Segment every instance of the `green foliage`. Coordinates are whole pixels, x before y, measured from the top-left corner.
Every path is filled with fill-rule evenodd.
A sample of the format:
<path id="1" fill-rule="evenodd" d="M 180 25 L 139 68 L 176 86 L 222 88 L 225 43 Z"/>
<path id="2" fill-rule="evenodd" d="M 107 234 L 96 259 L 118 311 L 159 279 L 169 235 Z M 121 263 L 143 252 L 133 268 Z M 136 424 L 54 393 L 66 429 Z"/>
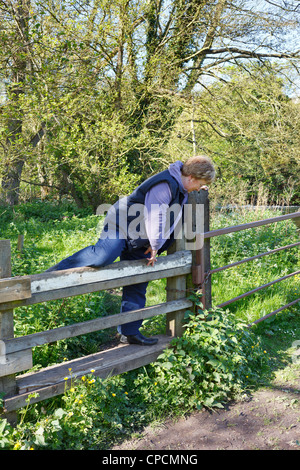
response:
<path id="1" fill-rule="evenodd" d="M 10 239 L 12 248 L 12 276 L 35 274 L 41 272 L 78 249 L 93 243 L 97 238 L 97 226 L 100 218 L 92 215 L 89 209 L 78 209 L 74 204 L 66 203 L 56 204 L 38 201 L 34 203 L 21 204 L 13 208 L 6 206 L 3 210 L 3 215 L 0 219 L 0 237 Z M 16 309 L 14 313 L 14 321 L 15 335 L 20 336 L 75 323 L 119 312 L 120 308 L 120 295 L 111 296 L 105 291 L 76 297 L 44 303 Z M 99 350 L 99 345 L 114 338 L 115 331 L 103 330 L 92 334 L 60 341 L 33 349 L 34 368 L 60 362 L 65 358 L 71 359 L 81 355 L 91 354 Z M 21 253 L 17 250 L 17 238 L 20 233 L 25 235 L 24 240 L 24 247 Z"/>
<path id="2" fill-rule="evenodd" d="M 177 409 L 188 411 L 195 408 L 201 409 L 203 407 L 212 408 L 217 407 L 222 408 L 224 403 L 230 399 L 261 383 L 269 372 L 268 359 L 261 346 L 259 338 L 248 329 L 245 323 L 238 321 L 235 316 L 228 311 L 216 308 L 208 312 L 200 310 L 196 313 L 189 311 L 185 313 L 187 322 L 183 336 L 172 341 L 171 348 L 164 351 L 150 369 L 149 376 L 149 391 L 151 395 L 151 403 L 159 402 L 162 409 L 167 409 L 171 412 Z"/>
<path id="3" fill-rule="evenodd" d="M 225 301 L 238 296 L 259 286 L 273 281 L 299 269 L 299 247 L 294 247 L 239 265 L 212 275 L 212 296 L 214 305 L 218 305 Z M 212 268 L 224 266 L 281 247 L 298 242 L 297 228 L 294 222 L 290 220 L 216 237 L 211 242 L 211 260 Z M 237 315 L 246 322 L 251 322 L 296 299 L 299 294 L 299 279 L 297 275 L 273 285 L 246 298 L 239 300 L 228 306 L 231 312 Z M 280 216 L 280 211 L 266 210 L 255 210 L 250 207 L 240 211 L 213 213 L 212 224 L 214 229 Z M 299 312 L 296 304 L 290 311 Z"/>
<path id="4" fill-rule="evenodd" d="M 218 170 L 211 197 L 216 203 L 225 205 L 229 203 L 242 204 L 252 203 L 261 204 L 260 197 L 263 189 L 265 197 L 264 204 L 299 204 L 299 123 L 299 101 L 290 97 L 291 92 L 287 92 L 289 83 L 280 73 L 280 63 L 272 62 L 266 69 L 258 63 L 247 64 L 247 67 L 240 68 L 238 61 L 236 66 L 224 67 L 221 79 L 212 81 L 209 85 L 193 94 L 194 102 L 192 106 L 184 108 L 174 127 L 173 133 L 168 145 L 168 149 L 171 155 L 178 146 L 182 155 L 190 151 L 190 128 L 192 117 L 198 153 L 203 151 L 211 156 Z"/>
<path id="5" fill-rule="evenodd" d="M 224 406 L 230 399 L 241 399 L 256 387 L 270 382 L 275 371 L 291 363 L 288 350 L 299 335 L 299 313 L 297 305 L 249 330 L 247 324 L 274 309 L 299 297 L 299 279 L 293 278 L 261 294 L 234 303 L 225 310 L 214 308 L 208 312 L 202 310 L 201 298 L 193 296 L 194 308 L 186 313 L 184 335 L 174 340 L 170 348 L 164 351 L 155 363 L 128 373 L 104 380 L 94 377 L 92 372 L 82 380 L 75 380 L 64 395 L 30 406 L 30 396 L 27 406 L 19 412 L 19 423 L 14 429 L 4 420 L 0 420 L 0 449 L 108 449 L 116 441 L 139 431 L 141 427 L 159 419 L 187 413 L 202 407 L 212 409 Z M 4 207 L 0 223 L 1 238 L 10 238 L 12 243 L 13 275 L 33 274 L 43 270 L 76 250 L 95 242 L 98 218 L 68 203 L 54 204 L 37 202 L 12 208 Z M 42 304 L 19 308 L 14 311 L 16 337 L 120 312 L 120 291 L 112 293 L 100 292 Z M 296 270 L 297 258 L 296 250 L 292 249 L 213 275 L 212 286 L 213 302 L 217 304 L 267 281 Z M 296 227 L 290 220 L 275 225 L 214 238 L 212 242 L 211 260 L 213 268 L 298 240 Z M 35 369 L 96 352 L 102 344 L 115 339 L 115 331 L 106 330 L 34 348 L 33 357 Z M 247 211 L 235 213 L 213 213 L 212 229 L 248 222 L 277 215 L 272 211 L 261 213 Z M 147 304 L 152 305 L 165 301 L 165 279 L 149 283 Z M 164 333 L 164 317 L 145 320 L 143 327 L 146 335 Z M 22 254 L 16 248 L 18 233 L 25 233 L 25 243 Z"/>
<path id="6" fill-rule="evenodd" d="M 56 198 L 66 193 L 81 207 L 89 205 L 95 209 L 100 202 L 112 202 L 117 196 L 131 191 L 137 182 L 163 167 L 171 160 L 192 155 L 190 124 L 194 114 L 199 151 L 208 152 L 222 169 L 225 185 L 232 179 L 235 184 L 240 176 L 250 183 L 261 181 L 279 195 L 289 177 L 294 184 L 293 172 L 299 161 L 299 106 L 290 102 L 285 95 L 297 68 L 292 65 L 298 54 L 292 51 L 294 44 L 278 38 L 268 46 L 264 37 L 284 36 L 288 32 L 296 33 L 298 25 L 294 18 L 296 0 L 291 1 L 288 7 L 273 4 L 261 9 L 245 5 L 241 16 L 239 2 L 164 0 L 156 3 L 143 0 L 133 2 L 96 0 L 81 3 L 46 0 L 31 2 L 11 0 L 0 11 L 0 90 L 0 158 L 1 200 L 13 205 L 33 197 Z M 284 50 L 279 64 L 265 60 L 274 55 L 278 58 Z M 227 52 L 223 47 L 229 36 L 232 46 Z M 192 92 L 195 96 L 196 112 L 191 108 Z M 179 134 L 186 137 L 185 146 L 181 147 Z M 247 52 L 240 44 L 249 44 Z M 235 63 L 235 67 L 226 68 L 226 64 Z M 290 80 L 284 83 L 284 75 Z"/>
<path id="7" fill-rule="evenodd" d="M 210 312 L 201 312 L 197 315 L 188 311 L 186 315 L 187 324 L 184 335 L 172 341 L 170 349 L 165 350 L 158 358 L 157 362 L 133 372 L 104 380 L 94 377 L 93 372 L 72 383 L 60 400 L 56 399 L 56 406 L 34 405 L 29 412 L 28 407 L 21 411 L 21 421 L 16 428 L 11 428 L 5 420 L 1 420 L 0 437 L 0 447 L 17 450 L 34 449 L 105 449 L 118 439 L 129 435 L 151 421 L 175 414 L 184 414 L 196 408 L 221 408 L 225 402 L 257 386 L 270 375 L 266 351 L 262 350 L 259 338 L 231 314 L 216 308 Z"/>
<path id="8" fill-rule="evenodd" d="M 7 449 L 20 450 L 34 449 L 77 450 L 107 449 L 117 439 L 123 438 L 149 422 L 153 418 L 152 410 L 147 407 L 146 400 L 147 390 L 136 382 L 136 373 L 129 373 L 122 376 L 102 380 L 93 376 L 93 369 L 91 373 L 73 382 L 72 387 L 65 391 L 61 399 L 54 400 L 55 405 L 46 406 L 34 405 L 30 409 L 26 408 L 22 410 L 22 420 L 14 429 L 4 420 L 0 420 L 0 447 Z M 27 401 L 30 402 L 31 395 Z"/>

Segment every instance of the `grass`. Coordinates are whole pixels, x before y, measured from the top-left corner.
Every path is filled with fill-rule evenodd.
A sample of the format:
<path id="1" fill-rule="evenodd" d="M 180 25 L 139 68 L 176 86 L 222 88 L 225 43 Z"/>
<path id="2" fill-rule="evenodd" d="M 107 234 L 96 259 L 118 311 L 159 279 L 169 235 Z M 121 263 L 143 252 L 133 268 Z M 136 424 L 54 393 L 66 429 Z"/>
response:
<path id="1" fill-rule="evenodd" d="M 245 263 L 221 272 L 212 275 L 212 294 L 214 305 L 219 304 L 250 290 L 273 281 L 288 274 L 299 270 L 299 248 L 295 247 Z M 299 241 L 295 224 L 291 221 L 287 221 L 217 237 L 212 239 L 211 255 L 213 268 L 228 264 Z M 233 304 L 228 308 L 246 321 L 251 322 L 298 298 L 300 293 L 299 284 L 300 275 L 298 275 L 271 286 Z M 213 220 L 217 228 L 225 225 L 230 226 L 271 217 L 275 215 L 273 211 L 250 211 L 240 214 L 221 215 Z"/>
<path id="2" fill-rule="evenodd" d="M 299 276 L 295 276 L 232 304 L 224 311 L 215 310 L 215 328 L 211 322 L 197 323 L 190 314 L 190 325 L 184 338 L 174 345 L 173 356 L 164 353 L 157 363 L 104 381 L 94 378 L 92 373 L 62 396 L 20 410 L 20 424 L 14 429 L 0 419 L 0 447 L 11 449 L 72 449 L 106 449 L 116 440 L 136 431 L 139 427 L 171 414 L 181 414 L 202 406 L 222 406 L 222 401 L 250 390 L 256 385 L 270 383 L 274 374 L 292 377 L 298 376 L 299 365 L 292 362 L 293 342 L 300 338 L 299 303 L 252 328 L 248 335 L 241 334 L 247 324 L 299 297 Z M 12 246 L 12 276 L 38 273 L 81 248 L 95 242 L 99 219 L 87 210 L 79 210 L 68 203 L 56 204 L 38 202 L 0 210 L 0 238 L 10 238 Z M 119 312 L 120 308 L 121 290 L 117 289 L 112 292 L 101 292 L 15 309 L 15 335 L 20 336 Z M 212 297 L 214 306 L 240 294 L 299 269 L 298 250 L 293 248 L 212 275 Z M 214 238 L 211 244 L 212 268 L 225 265 L 247 257 L 298 241 L 296 227 L 291 220 L 271 225 Z M 38 347 L 33 350 L 34 369 L 96 352 L 103 343 L 114 339 L 116 330 L 110 329 Z M 277 215 L 273 212 L 248 210 L 240 213 L 212 213 L 211 229 L 244 223 Z M 147 305 L 164 302 L 166 298 L 165 280 L 149 282 Z M 164 316 L 145 321 L 143 326 L 148 334 L 164 333 Z M 16 251 L 18 234 L 25 234 L 23 253 Z M 198 341 L 194 349 L 193 342 L 197 335 Z M 238 342 L 233 341 L 233 337 L 240 338 Z"/>

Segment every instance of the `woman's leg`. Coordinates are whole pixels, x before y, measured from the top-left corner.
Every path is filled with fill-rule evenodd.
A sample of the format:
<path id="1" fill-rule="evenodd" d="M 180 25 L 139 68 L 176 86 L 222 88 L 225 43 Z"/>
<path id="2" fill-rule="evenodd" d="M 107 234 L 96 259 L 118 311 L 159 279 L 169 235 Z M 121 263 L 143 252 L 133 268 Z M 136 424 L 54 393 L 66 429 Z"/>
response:
<path id="1" fill-rule="evenodd" d="M 145 307 L 146 299 L 146 293 L 148 282 L 141 283 L 123 287 L 121 310 L 123 312 L 134 310 Z M 157 342 L 157 338 L 146 338 L 139 332 L 139 328 L 141 327 L 143 320 L 139 320 L 127 323 L 120 326 L 119 329 L 122 335 L 126 336 L 129 342 L 145 345 L 152 345 Z M 131 252 L 127 251 L 122 253 L 121 260 L 129 260 L 146 259 L 150 256 L 144 254 L 146 248 L 142 248 Z"/>
<path id="2" fill-rule="evenodd" d="M 102 267 L 112 263 L 120 256 L 125 247 L 126 241 L 127 240 L 121 239 L 100 238 L 96 244 L 87 247 L 75 253 L 68 258 L 64 259 L 54 266 L 48 269 L 46 272 L 69 269 L 77 267 L 82 267 L 86 266 L 93 267 Z"/>
<path id="3" fill-rule="evenodd" d="M 139 309 L 145 307 L 146 297 L 147 282 L 143 283 L 137 284 L 136 285 L 124 286 L 123 289 L 121 308 L 121 312 L 125 312 Z M 120 329 L 122 334 L 126 336 L 131 335 L 137 335 L 142 324 L 143 320 L 138 320 L 121 325 Z"/>

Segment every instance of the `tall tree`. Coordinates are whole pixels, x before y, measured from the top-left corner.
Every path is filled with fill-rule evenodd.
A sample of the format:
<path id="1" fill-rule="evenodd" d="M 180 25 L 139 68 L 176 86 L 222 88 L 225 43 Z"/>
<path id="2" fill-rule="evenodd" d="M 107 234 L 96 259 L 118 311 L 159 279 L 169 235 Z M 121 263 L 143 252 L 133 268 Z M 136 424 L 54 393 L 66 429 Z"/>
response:
<path id="1" fill-rule="evenodd" d="M 247 61 L 258 61 L 267 67 L 269 60 L 278 59 L 297 68 L 296 60 L 300 54 L 295 42 L 285 40 L 289 33 L 295 32 L 299 26 L 299 2 L 295 0 L 284 0 L 254 2 L 250 0 L 118 0 L 66 0 L 0 0 L 0 15 L 2 20 L 0 62 L 0 79 L 6 83 L 8 99 L 1 106 L 2 147 L 1 152 L 2 191 L 7 202 L 14 205 L 18 200 L 19 186 L 24 176 L 37 184 L 39 174 L 34 165 L 35 147 L 44 135 L 43 150 L 39 149 L 39 159 L 48 178 L 41 183 L 57 188 L 60 193 L 71 193 L 79 204 L 92 203 L 118 194 L 126 181 L 128 190 L 138 179 L 160 168 L 161 162 L 166 160 L 164 149 L 182 109 L 190 103 L 195 89 L 206 86 L 206 78 L 222 80 L 223 66 L 234 64 L 242 68 Z"/>
<path id="2" fill-rule="evenodd" d="M 232 198 L 247 187 L 246 196 L 256 198 L 259 188 L 264 187 L 266 193 L 270 192 L 270 200 L 299 203 L 300 133 L 300 110 L 299 101 L 293 98 L 288 78 L 279 73 L 281 67 L 279 63 L 270 63 L 268 68 L 262 66 L 258 61 L 242 67 L 234 66 L 223 69 L 222 80 L 212 82 L 203 89 L 194 94 L 194 104 L 186 107 L 177 122 L 173 132 L 173 138 L 180 147 L 181 153 L 185 153 L 191 146 L 192 140 L 196 140 L 197 152 L 205 152 L 212 156 L 219 170 L 219 184 L 226 199 Z M 190 125 L 193 116 L 194 136 Z M 170 153 L 173 150 L 170 143 Z"/>
<path id="3" fill-rule="evenodd" d="M 18 203 L 18 194 L 20 179 L 24 163 L 21 147 L 22 145 L 22 129 L 23 117 L 22 100 L 25 92 L 24 88 L 26 75 L 26 70 L 28 66 L 28 58 L 29 28 L 29 16 L 30 0 L 18 0 L 14 2 L 2 2 L 2 10 L 5 16 L 13 19 L 12 26 L 8 31 L 7 24 L 8 19 L 4 22 L 7 29 L 2 30 L 2 38 L 6 51 L 6 61 L 10 66 L 6 77 L 9 82 L 7 89 L 8 105 L 5 111 L 6 129 L 6 141 L 4 145 L 5 151 L 9 155 L 9 159 L 5 165 L 5 171 L 2 186 L 6 194 L 6 202 L 12 205 Z"/>

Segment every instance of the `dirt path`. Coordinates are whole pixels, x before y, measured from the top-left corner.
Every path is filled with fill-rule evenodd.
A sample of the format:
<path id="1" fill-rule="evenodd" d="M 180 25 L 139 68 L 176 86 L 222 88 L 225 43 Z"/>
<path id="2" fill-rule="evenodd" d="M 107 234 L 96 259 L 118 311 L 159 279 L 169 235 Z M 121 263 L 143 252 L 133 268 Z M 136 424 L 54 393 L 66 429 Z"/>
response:
<path id="1" fill-rule="evenodd" d="M 225 409 L 213 412 L 205 411 L 195 412 L 189 417 L 175 421 L 169 420 L 157 428 L 147 427 L 139 438 L 125 442 L 121 445 L 113 448 L 117 450 L 233 450 L 300 450 L 300 370 L 297 379 L 291 382 L 273 384 L 271 388 L 262 389 L 254 393 L 249 400 L 228 405 Z"/>

